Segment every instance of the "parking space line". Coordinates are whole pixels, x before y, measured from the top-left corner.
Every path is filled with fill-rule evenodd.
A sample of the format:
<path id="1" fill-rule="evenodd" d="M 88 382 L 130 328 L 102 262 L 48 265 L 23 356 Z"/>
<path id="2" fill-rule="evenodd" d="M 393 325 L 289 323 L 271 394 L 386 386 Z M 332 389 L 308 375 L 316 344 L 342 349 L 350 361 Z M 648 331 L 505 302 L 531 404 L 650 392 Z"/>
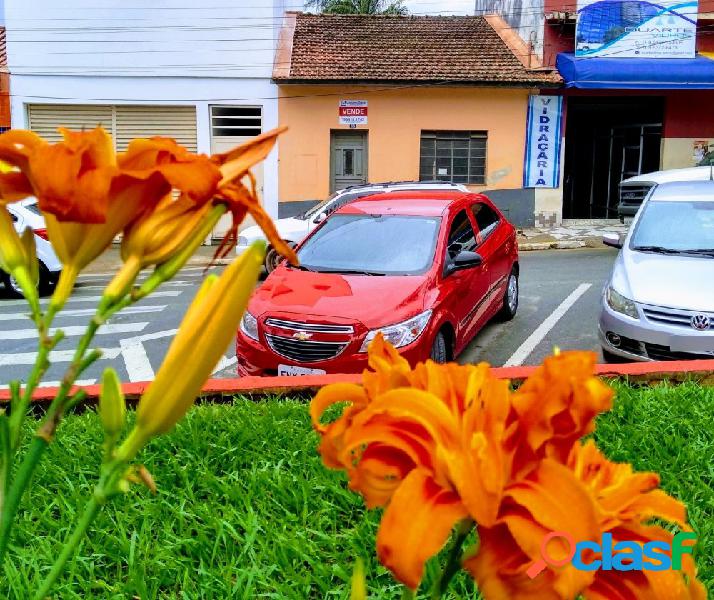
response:
<path id="1" fill-rule="evenodd" d="M 521 365 L 528 357 L 538 345 L 582 295 L 592 286 L 592 283 L 583 283 L 578 286 L 533 332 L 518 348 L 508 360 L 504 364 L 504 366 L 514 366 Z"/>

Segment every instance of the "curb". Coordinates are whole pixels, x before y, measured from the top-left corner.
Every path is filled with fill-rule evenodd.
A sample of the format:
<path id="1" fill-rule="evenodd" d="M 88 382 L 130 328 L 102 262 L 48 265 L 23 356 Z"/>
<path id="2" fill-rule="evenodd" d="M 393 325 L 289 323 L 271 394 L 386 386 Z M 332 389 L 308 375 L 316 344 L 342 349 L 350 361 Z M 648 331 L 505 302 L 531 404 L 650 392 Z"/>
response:
<path id="1" fill-rule="evenodd" d="M 218 396 L 247 395 L 251 396 L 311 393 L 323 386 L 334 383 L 360 383 L 362 378 L 361 374 L 335 374 L 295 377 L 247 377 L 232 379 L 209 379 L 202 389 L 202 396 Z M 714 385 L 714 359 L 708 360 L 627 363 L 614 365 L 606 364 L 596 366 L 596 374 L 609 378 L 626 377 L 629 381 L 652 383 L 663 381 L 681 382 L 690 379 L 704 385 Z M 530 376 L 539 366 L 519 366 L 515 367 L 496 367 L 492 369 L 495 376 L 499 378 L 519 382 Z M 122 389 L 127 399 L 136 400 L 148 386 L 150 382 L 122 383 Z M 36 389 L 32 400 L 39 403 L 51 401 L 59 389 L 54 387 Z M 100 385 L 82 386 L 87 393 L 87 401 L 96 401 L 100 391 Z M 9 390 L 0 390 L 0 404 L 9 402 Z"/>
<path id="2" fill-rule="evenodd" d="M 530 251 L 554 249 L 574 249 L 587 247 L 587 243 L 577 240 L 575 241 L 565 240 L 560 241 L 523 243 L 519 243 L 518 247 L 519 251 Z"/>

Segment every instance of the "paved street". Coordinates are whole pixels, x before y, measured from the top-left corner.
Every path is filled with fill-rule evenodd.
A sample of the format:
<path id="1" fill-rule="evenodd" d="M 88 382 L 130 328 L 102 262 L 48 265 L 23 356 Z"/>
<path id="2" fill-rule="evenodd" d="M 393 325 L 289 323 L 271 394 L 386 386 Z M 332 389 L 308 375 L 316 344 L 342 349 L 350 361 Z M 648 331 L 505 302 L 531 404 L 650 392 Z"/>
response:
<path id="1" fill-rule="evenodd" d="M 521 304 L 517 317 L 510 323 L 494 323 L 487 326 L 460 357 L 461 362 L 486 360 L 495 365 L 539 363 L 557 345 L 564 349 L 597 349 L 596 325 L 599 297 L 616 251 L 583 249 L 567 251 L 522 252 L 521 257 Z M 203 267 L 189 267 L 156 293 L 110 320 L 95 337 L 95 347 L 104 348 L 104 356 L 82 376 L 81 383 L 95 383 L 105 366 L 112 365 L 124 381 L 142 381 L 151 379 L 158 368 L 186 308 L 204 276 Z M 0 384 L 6 385 L 13 377 L 24 377 L 35 356 L 36 334 L 27 317 L 24 302 L 0 296 Z M 82 276 L 64 312 L 54 324 L 63 329 L 67 337 L 52 356 L 54 363 L 44 380 L 51 383 L 59 381 L 71 357 L 71 348 L 81 334 L 109 277 L 105 272 Z M 215 377 L 234 377 L 234 351 L 230 347 L 216 370 Z"/>
<path id="2" fill-rule="evenodd" d="M 107 365 L 113 366 L 123 381 L 145 381 L 153 378 L 185 311 L 204 275 L 204 268 L 189 266 L 180 272 L 173 281 L 167 283 L 149 297 L 116 315 L 100 329 L 93 346 L 104 349 L 103 357 L 88 369 L 79 380 L 83 384 L 95 383 Z M 25 301 L 8 299 L 3 290 L 0 300 L 0 384 L 6 385 L 13 378 L 24 377 L 35 358 L 36 346 L 36 332 L 26 315 Z M 62 313 L 55 321 L 55 326 L 64 330 L 66 337 L 58 346 L 52 357 L 53 363 L 44 380 L 51 385 L 60 380 L 71 357 L 71 352 L 95 308 L 102 291 L 110 279 L 109 273 L 94 273 L 81 276 L 73 294 Z M 217 368 L 222 371 L 235 360 L 232 350 Z M 219 272 L 224 267 L 218 267 L 211 272 Z"/>
<path id="3" fill-rule="evenodd" d="M 586 349 L 600 352 L 597 337 L 597 320 L 601 292 L 618 251 L 609 249 L 582 249 L 576 250 L 521 252 L 520 257 L 521 270 L 520 283 L 520 306 L 516 318 L 508 323 L 491 323 L 484 328 L 460 357 L 460 362 L 476 362 L 484 360 L 496 365 L 538 364 L 557 346 L 563 349 Z"/>

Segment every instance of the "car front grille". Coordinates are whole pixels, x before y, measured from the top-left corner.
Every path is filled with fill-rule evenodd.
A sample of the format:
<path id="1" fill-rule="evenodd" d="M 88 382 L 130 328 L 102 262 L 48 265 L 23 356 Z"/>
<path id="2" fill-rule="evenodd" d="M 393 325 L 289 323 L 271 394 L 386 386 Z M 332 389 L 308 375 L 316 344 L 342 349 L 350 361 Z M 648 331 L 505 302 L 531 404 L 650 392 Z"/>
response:
<path id="1" fill-rule="evenodd" d="M 304 363 L 318 362 L 334 358 L 340 354 L 347 346 L 347 342 L 329 342 L 309 340 L 302 340 L 275 335 L 270 334 L 266 334 L 267 341 L 272 350 L 279 355 L 294 361 Z"/>
<path id="2" fill-rule="evenodd" d="M 654 360 L 668 361 L 669 360 L 685 360 L 706 359 L 710 359 L 714 358 L 714 355 L 708 354 L 702 354 L 678 351 L 673 351 L 669 346 L 647 343 L 644 344 L 648 357 Z"/>
<path id="3" fill-rule="evenodd" d="M 288 330 L 301 331 L 316 333 L 341 334 L 350 334 L 354 333 L 354 328 L 349 325 L 337 325 L 317 323 L 304 323 L 274 318 L 268 318 L 265 322 L 266 325 Z"/>
<path id="4" fill-rule="evenodd" d="M 714 313 L 703 313 L 692 311 L 655 306 L 642 306 L 643 312 L 648 320 L 652 322 L 669 325 L 684 327 L 692 329 L 692 318 L 697 315 L 703 315 L 708 317 L 714 324 Z"/>
<path id="5" fill-rule="evenodd" d="M 641 204 L 653 185 L 654 184 L 640 184 L 636 185 L 620 185 L 620 203 L 630 205 L 637 206 Z"/>

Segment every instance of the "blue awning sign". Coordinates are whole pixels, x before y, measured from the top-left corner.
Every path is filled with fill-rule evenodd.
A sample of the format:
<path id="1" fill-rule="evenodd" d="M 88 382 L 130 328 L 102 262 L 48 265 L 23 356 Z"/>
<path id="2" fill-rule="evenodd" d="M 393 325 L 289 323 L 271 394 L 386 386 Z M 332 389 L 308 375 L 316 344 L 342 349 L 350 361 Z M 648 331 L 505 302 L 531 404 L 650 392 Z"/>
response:
<path id="1" fill-rule="evenodd" d="M 562 96 L 529 95 L 526 128 L 526 139 L 523 186 L 527 188 L 559 188 L 560 171 L 561 125 L 563 100 Z"/>
<path id="2" fill-rule="evenodd" d="M 714 89 L 714 60 L 698 54 L 694 59 L 589 58 L 580 58 L 571 53 L 561 53 L 557 55 L 556 66 L 564 81 L 566 87 L 585 89 Z"/>

